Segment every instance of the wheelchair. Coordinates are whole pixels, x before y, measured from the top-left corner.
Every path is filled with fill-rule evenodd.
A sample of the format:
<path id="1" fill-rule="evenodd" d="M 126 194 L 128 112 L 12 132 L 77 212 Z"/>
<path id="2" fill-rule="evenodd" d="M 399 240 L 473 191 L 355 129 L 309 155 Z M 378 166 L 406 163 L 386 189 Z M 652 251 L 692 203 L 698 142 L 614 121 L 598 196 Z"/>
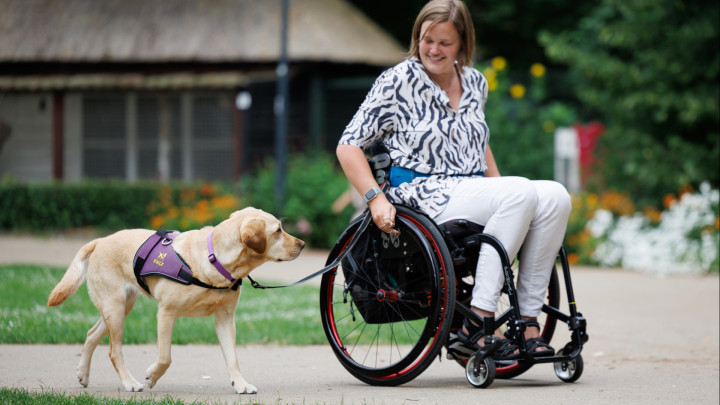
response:
<path id="1" fill-rule="evenodd" d="M 320 305 L 323 328 L 334 353 L 344 368 L 361 381 L 376 386 L 396 386 L 411 381 L 428 368 L 445 346 L 449 357 L 464 367 L 467 380 L 473 387 L 482 388 L 490 386 L 496 378 L 514 378 L 538 363 L 553 363 L 557 377 L 566 382 L 575 382 L 583 372 L 582 347 L 588 340 L 585 318 L 577 311 L 567 258 L 563 247 L 559 252 L 568 305 L 568 314 L 559 310 L 560 290 L 557 268 L 553 266 L 551 278 L 539 322 L 542 337 L 550 344 L 558 321 L 567 324 L 571 340 L 553 356 L 535 358 L 526 350 L 524 337 L 525 321 L 521 318 L 515 288 L 515 267 L 501 243 L 491 235 L 483 233 L 481 226 L 462 220 L 438 225 L 421 212 L 402 205 L 396 205 L 396 235 L 385 234 L 370 220 L 368 211 L 352 222 L 341 235 L 329 254 L 328 265 L 344 254 L 338 265 L 323 275 L 321 282 Z M 478 256 L 480 249 L 494 248 L 500 256 L 505 279 L 497 318 L 480 318 L 471 311 L 470 302 Z M 463 317 L 468 317 L 476 324 L 483 326 L 486 345 L 466 357 L 453 354 L 448 349 L 449 337 L 461 327 Z M 496 345 L 491 334 L 499 327 L 507 337 L 518 343 L 521 358 L 511 361 L 495 361 L 491 355 Z M 379 184 L 387 189 L 388 160 L 372 157 L 369 161 Z"/>

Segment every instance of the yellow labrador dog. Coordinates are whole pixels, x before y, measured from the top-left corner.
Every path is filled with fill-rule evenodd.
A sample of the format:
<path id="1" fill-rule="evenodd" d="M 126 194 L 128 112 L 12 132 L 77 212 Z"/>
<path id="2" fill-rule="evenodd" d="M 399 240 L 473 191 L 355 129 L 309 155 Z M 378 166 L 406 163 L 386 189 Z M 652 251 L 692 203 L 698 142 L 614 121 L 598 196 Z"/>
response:
<path id="1" fill-rule="evenodd" d="M 109 335 L 111 360 L 126 391 L 142 391 L 143 387 L 152 388 L 166 371 L 171 363 L 171 337 L 175 321 L 180 317 L 194 317 L 214 315 L 216 331 L 234 389 L 238 393 L 256 393 L 257 389 L 242 377 L 239 369 L 235 348 L 236 333 L 234 315 L 241 292 L 234 281 L 247 276 L 253 269 L 268 261 L 285 261 L 295 259 L 303 249 L 304 242 L 284 232 L 278 219 L 258 209 L 246 208 L 232 214 L 230 218 L 215 226 L 179 233 L 171 242 L 174 249 L 191 271 L 194 282 L 188 285 L 160 276 L 137 277 L 133 265 L 134 260 L 144 242 L 155 235 L 153 231 L 140 229 L 120 231 L 112 235 L 91 241 L 80 249 L 64 276 L 48 297 L 48 306 L 58 306 L 73 294 L 87 278 L 89 296 L 101 314 L 101 319 L 88 331 L 77 372 L 80 384 L 87 387 L 89 379 L 91 358 L 94 350 L 105 334 Z M 124 364 L 122 351 L 123 322 L 141 293 L 158 301 L 158 360 L 147 369 L 144 386 L 137 381 Z M 162 266 L 163 253 L 152 260 Z"/>

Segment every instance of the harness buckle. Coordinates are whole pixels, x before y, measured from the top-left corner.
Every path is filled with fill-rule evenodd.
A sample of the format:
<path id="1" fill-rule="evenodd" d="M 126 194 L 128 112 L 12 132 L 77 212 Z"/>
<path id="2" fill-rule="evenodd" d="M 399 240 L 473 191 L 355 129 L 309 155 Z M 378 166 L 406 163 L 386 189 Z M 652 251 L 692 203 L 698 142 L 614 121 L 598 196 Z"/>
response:
<path id="1" fill-rule="evenodd" d="M 211 263 L 215 263 L 216 259 L 216 258 L 214 254 L 215 253 L 213 253 L 209 255 L 208 258 Z"/>

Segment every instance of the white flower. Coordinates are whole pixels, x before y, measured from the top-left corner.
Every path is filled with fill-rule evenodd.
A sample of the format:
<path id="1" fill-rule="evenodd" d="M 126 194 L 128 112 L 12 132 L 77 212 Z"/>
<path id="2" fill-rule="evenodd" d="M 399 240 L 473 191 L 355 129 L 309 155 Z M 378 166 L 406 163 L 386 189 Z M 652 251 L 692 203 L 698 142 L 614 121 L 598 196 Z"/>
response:
<path id="1" fill-rule="evenodd" d="M 659 274 L 682 273 L 706 273 L 718 259 L 720 239 L 715 228 L 720 191 L 711 189 L 709 183 L 705 182 L 700 187 L 700 194 L 684 194 L 680 201 L 661 214 L 659 226 L 652 227 L 647 219 L 639 214 L 621 217 L 615 220 L 610 212 L 603 210 L 597 210 L 593 218 L 587 223 L 586 227 L 592 236 L 601 240 L 592 257 L 602 266 L 616 266 Z M 698 230 L 711 229 L 701 233 L 698 240 Z"/>

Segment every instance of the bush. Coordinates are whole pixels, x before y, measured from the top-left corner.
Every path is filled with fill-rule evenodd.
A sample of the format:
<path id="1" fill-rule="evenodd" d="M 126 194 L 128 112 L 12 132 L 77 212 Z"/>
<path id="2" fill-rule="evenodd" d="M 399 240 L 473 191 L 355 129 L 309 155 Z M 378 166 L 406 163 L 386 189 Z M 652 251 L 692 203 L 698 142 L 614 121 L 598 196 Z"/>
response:
<path id="1" fill-rule="evenodd" d="M 536 179 L 553 179 L 554 145 L 554 132 L 557 127 L 570 125 L 576 121 L 576 112 L 569 106 L 561 102 L 548 100 L 546 94 L 546 68 L 538 63 L 532 65 L 529 74 L 514 78 L 509 74 L 506 59 L 495 56 L 487 66 L 477 66 L 478 70 L 482 71 L 488 81 L 489 91 L 485 114 L 491 136 L 490 144 L 500 171 L 503 175 L 513 175 Z"/>
<path id="2" fill-rule="evenodd" d="M 301 238 L 310 246 L 316 248 L 330 248 L 347 226 L 353 211 L 352 207 L 346 207 L 340 215 L 333 214 L 331 207 L 333 203 L 349 186 L 349 182 L 336 164 L 336 158 L 325 152 L 317 151 L 304 154 L 291 155 L 288 160 L 286 180 L 285 203 L 281 205 L 275 190 L 276 168 L 274 160 L 268 158 L 255 173 L 245 176 L 239 183 L 240 192 L 247 204 L 274 214 L 283 216 L 286 230 L 292 234 Z"/>
<path id="3" fill-rule="evenodd" d="M 119 182 L 115 183 L 87 182 L 66 184 L 62 183 L 33 183 L 25 184 L 9 181 L 0 182 L 0 229 L 23 230 L 58 230 L 88 226 L 106 229 L 116 229 L 147 226 L 148 220 L 146 206 L 157 197 L 156 186 L 151 184 L 131 185 Z"/>

